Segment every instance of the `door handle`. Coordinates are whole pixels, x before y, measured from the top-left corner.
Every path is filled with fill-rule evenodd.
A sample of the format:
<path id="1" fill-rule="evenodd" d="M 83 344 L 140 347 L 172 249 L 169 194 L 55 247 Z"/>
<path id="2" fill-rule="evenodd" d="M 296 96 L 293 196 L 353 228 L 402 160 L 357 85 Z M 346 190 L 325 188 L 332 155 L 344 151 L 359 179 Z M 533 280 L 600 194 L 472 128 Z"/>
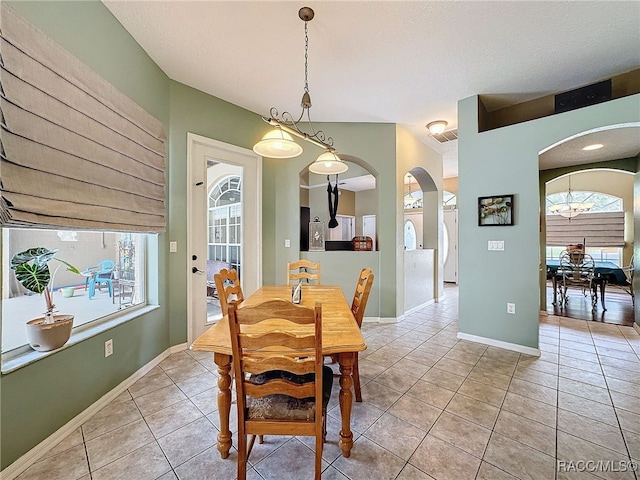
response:
<path id="1" fill-rule="evenodd" d="M 197 267 L 193 266 L 195 267 L 192 267 L 192 273 L 197 274 L 195 273 L 200 274 L 204 274 L 205 272 L 201 270 L 200 271 Z"/>

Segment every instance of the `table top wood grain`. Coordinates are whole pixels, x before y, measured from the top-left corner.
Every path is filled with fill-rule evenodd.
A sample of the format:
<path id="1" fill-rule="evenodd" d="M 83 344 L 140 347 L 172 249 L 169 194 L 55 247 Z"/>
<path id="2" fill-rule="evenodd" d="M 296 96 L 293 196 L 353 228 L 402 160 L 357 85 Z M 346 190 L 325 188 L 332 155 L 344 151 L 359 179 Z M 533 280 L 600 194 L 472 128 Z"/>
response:
<path id="1" fill-rule="evenodd" d="M 327 355 L 345 352 L 356 352 L 366 350 L 364 339 L 351 311 L 350 307 L 340 287 L 329 285 L 303 285 L 301 305 L 312 309 L 318 301 L 322 306 L 322 330 L 323 354 Z M 198 337 L 191 346 L 191 350 L 207 351 L 224 354 L 231 355 L 230 333 L 228 319 L 225 315 L 223 318 Z M 291 286 L 275 286 L 271 285 L 262 287 L 246 299 L 241 305 L 254 305 L 273 299 L 291 300 Z M 279 328 L 273 322 L 269 328 Z"/>

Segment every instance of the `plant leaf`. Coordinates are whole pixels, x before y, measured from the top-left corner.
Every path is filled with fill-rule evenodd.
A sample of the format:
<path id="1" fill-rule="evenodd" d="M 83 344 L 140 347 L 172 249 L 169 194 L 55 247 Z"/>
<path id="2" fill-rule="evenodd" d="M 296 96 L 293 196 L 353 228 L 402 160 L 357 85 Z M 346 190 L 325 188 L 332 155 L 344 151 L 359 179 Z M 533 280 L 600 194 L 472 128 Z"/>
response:
<path id="1" fill-rule="evenodd" d="M 26 263 L 22 263 L 15 268 L 15 274 L 18 281 L 27 289 L 36 293 L 41 294 L 46 289 L 50 279 L 50 271 L 47 264 L 41 265 Z"/>
<path id="2" fill-rule="evenodd" d="M 69 263 L 63 260 L 58 259 L 54 259 L 62 263 L 67 266 L 67 270 L 73 272 L 71 273 L 79 274 L 81 273 L 78 269 Z"/>
<path id="3" fill-rule="evenodd" d="M 58 250 L 51 250 L 41 247 L 35 247 L 14 255 L 11 260 L 10 267 L 12 270 L 16 270 L 18 266 L 33 261 L 40 266 L 44 265 L 55 256 Z"/>

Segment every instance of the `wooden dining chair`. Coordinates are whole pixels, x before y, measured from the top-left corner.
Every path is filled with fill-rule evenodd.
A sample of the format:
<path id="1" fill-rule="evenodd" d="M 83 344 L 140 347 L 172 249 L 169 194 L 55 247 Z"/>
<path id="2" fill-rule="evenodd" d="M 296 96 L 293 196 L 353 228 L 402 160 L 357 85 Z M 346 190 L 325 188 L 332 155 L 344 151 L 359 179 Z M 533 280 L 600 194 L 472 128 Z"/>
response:
<path id="1" fill-rule="evenodd" d="M 307 283 L 313 283 L 320 286 L 321 280 L 321 266 L 319 262 L 314 262 L 304 259 L 301 260 L 287 263 L 287 284 L 291 284 L 291 282 L 299 283 L 301 281 Z"/>
<path id="2" fill-rule="evenodd" d="M 234 269 L 223 269 L 214 275 L 214 279 L 222 313 L 223 316 L 227 314 L 230 301 L 234 301 L 238 303 L 242 302 L 244 298 L 237 271 Z"/>
<path id="3" fill-rule="evenodd" d="M 367 303 L 374 278 L 374 274 L 370 268 L 363 268 L 360 273 L 357 283 L 351 306 L 351 310 L 357 323 L 359 328 L 361 328 L 364 315 Z M 358 354 L 356 351 L 354 360 L 352 374 L 355 396 L 357 402 L 362 402 L 361 388 L 360 383 L 358 360 Z M 331 356 L 332 363 L 336 363 L 338 360 L 336 355 Z M 334 374 L 335 377 L 340 377 L 340 374 Z"/>
<path id="4" fill-rule="evenodd" d="M 358 325 L 361 328 L 364 315 L 370 292 L 374 278 L 374 274 L 370 268 L 363 268 L 360 273 L 351 306 L 351 310 Z M 353 377 L 355 395 L 357 403 L 362 401 L 358 363 L 358 354 L 356 351 L 354 361 L 352 377 Z"/>
<path id="5" fill-rule="evenodd" d="M 271 300 L 254 306 L 239 306 L 234 302 L 229 304 L 229 325 L 235 376 L 238 429 L 238 480 L 246 479 L 247 462 L 257 435 L 315 436 L 315 480 L 321 479 L 323 443 L 326 429 L 326 407 L 330 398 L 333 379 L 331 369 L 323 366 L 322 343 L 322 307 L 316 302 L 315 309 L 293 304 L 284 300 Z M 252 436 L 247 443 L 247 435 Z"/>

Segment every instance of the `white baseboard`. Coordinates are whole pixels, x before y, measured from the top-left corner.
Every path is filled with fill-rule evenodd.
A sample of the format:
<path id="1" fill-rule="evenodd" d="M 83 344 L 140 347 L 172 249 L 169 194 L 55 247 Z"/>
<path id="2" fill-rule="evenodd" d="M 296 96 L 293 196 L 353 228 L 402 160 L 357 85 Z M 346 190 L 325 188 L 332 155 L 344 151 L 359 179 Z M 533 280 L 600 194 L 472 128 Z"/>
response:
<path id="1" fill-rule="evenodd" d="M 436 297 L 423 303 L 404 312 L 403 317 L 411 314 L 429 305 L 435 304 L 437 301 Z"/>
<path id="2" fill-rule="evenodd" d="M 38 461 L 48 452 L 70 434 L 86 422 L 94 415 L 145 375 L 170 355 L 184 350 L 188 348 L 188 344 L 184 343 L 170 347 L 103 396 L 52 434 L 19 458 L 0 472 L 0 480 L 12 480 L 22 473 L 33 464 Z"/>
<path id="3" fill-rule="evenodd" d="M 363 323 L 397 323 L 398 319 L 399 318 L 393 317 L 364 317 L 363 319 Z"/>
<path id="4" fill-rule="evenodd" d="M 533 356 L 539 357 L 541 353 L 539 349 L 520 345 L 484 337 L 458 332 L 457 337 L 459 339 L 501 348 Z"/>

